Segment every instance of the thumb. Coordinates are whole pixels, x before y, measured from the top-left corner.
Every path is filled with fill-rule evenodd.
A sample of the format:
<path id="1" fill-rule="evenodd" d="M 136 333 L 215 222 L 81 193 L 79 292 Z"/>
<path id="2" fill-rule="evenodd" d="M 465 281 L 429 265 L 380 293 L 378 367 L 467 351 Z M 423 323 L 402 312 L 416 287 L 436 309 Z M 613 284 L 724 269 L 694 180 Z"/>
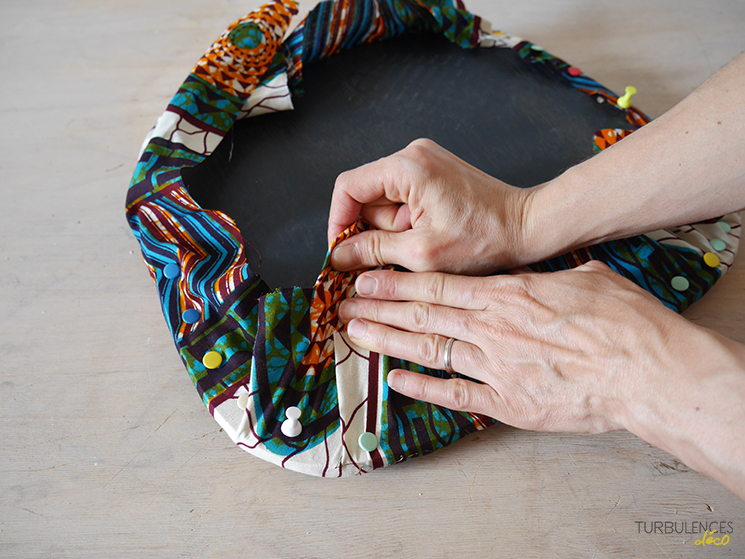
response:
<path id="1" fill-rule="evenodd" d="M 406 253 L 405 237 L 407 232 L 393 232 L 378 230 L 371 230 L 360 233 L 338 245 L 331 254 L 330 261 L 333 268 L 340 271 L 382 266 L 388 264 L 396 264 L 405 265 L 402 260 Z"/>

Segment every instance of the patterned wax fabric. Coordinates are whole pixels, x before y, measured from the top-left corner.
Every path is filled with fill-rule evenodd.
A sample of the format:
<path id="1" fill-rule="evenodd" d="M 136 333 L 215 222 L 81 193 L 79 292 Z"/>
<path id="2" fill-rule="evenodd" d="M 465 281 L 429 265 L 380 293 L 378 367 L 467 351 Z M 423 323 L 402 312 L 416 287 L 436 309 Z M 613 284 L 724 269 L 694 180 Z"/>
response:
<path id="1" fill-rule="evenodd" d="M 201 208 L 188 194 L 180 170 L 197 165 L 210 155 L 237 120 L 261 114 L 292 109 L 292 95 L 302 91 L 302 65 L 362 43 L 390 38 L 411 30 L 439 33 L 461 48 L 511 48 L 526 63 L 595 98 L 614 105 L 619 96 L 528 41 L 489 30 L 489 24 L 466 11 L 460 0 L 341 0 L 322 2 L 283 40 L 297 5 L 291 0 L 278 0 L 233 23 L 200 59 L 145 140 L 127 197 L 127 215 L 159 294 L 163 312 L 177 348 L 204 404 L 234 442 L 256 456 L 290 469 L 311 475 L 337 477 L 362 473 L 437 450 L 470 433 L 495 423 L 489 418 L 414 401 L 387 389 L 387 371 L 399 367 L 444 377 L 448 374 L 360 349 L 349 341 L 337 317 L 338 303 L 354 294 L 355 273 L 336 273 L 325 264 L 314 286 L 271 289 L 246 265 L 245 242 L 232 219 L 223 212 Z M 589 247 L 533 266 L 538 271 L 565 269 L 597 258 L 655 295 L 670 308 L 680 311 L 702 296 L 731 265 L 739 242 L 739 214 L 717 220 Z M 626 130 L 601 130 L 587 141 L 604 150 L 650 120 L 634 107 L 624 110 L 630 127 Z M 290 407 L 300 408 L 300 435 L 291 437 L 281 432 Z M 371 432 L 379 444 L 372 451 L 360 447 L 359 436 Z M 336 243 L 369 226 L 360 220 L 345 231 Z M 685 276 L 690 285 L 681 292 L 670 287 L 675 276 Z M 711 267 L 702 260 L 705 253 L 716 253 L 719 265 Z"/>

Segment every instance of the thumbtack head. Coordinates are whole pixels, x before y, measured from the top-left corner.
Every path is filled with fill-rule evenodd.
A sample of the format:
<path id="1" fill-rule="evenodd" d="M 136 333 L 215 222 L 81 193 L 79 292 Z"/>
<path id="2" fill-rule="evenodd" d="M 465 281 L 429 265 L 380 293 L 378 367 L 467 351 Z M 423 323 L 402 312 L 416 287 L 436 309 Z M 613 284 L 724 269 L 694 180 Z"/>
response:
<path id="1" fill-rule="evenodd" d="M 625 94 L 621 97 L 618 98 L 617 104 L 618 108 L 627 109 L 631 107 L 631 97 L 637 93 L 636 87 L 632 86 L 627 86 L 625 89 Z"/>
<path id="2" fill-rule="evenodd" d="M 302 425 L 298 420 L 302 414 L 298 407 L 288 407 L 285 412 L 286 418 L 281 425 L 281 431 L 287 438 L 294 438 L 300 435 L 302 431 Z"/>

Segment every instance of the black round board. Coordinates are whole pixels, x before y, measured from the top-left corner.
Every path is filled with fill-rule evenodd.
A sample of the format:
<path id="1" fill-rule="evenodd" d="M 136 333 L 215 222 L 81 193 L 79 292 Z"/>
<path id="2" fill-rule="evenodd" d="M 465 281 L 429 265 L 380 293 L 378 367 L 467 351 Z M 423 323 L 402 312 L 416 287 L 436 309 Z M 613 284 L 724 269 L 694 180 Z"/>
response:
<path id="1" fill-rule="evenodd" d="M 326 231 L 330 201 L 336 177 L 342 172 L 393 153 L 419 137 L 430 138 L 474 166 L 510 184 L 526 188 L 550 180 L 564 170 L 593 155 L 593 132 L 606 128 L 632 128 L 623 112 L 563 83 L 537 65 L 526 64 L 511 48 L 462 49 L 438 34 L 410 33 L 385 41 L 361 45 L 303 66 L 304 95 L 293 97 L 295 110 L 257 116 L 239 121 L 212 154 L 201 165 L 181 171 L 191 196 L 204 208 L 223 210 L 235 220 L 244 237 L 262 257 L 246 248 L 249 264 L 271 287 L 313 285 L 327 251 Z"/>

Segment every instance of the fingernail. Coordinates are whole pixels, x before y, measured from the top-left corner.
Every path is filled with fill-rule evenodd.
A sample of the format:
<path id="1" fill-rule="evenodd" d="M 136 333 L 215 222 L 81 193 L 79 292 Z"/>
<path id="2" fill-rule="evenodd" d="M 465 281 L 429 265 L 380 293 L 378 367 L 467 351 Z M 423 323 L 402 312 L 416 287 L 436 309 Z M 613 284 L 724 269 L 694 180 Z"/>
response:
<path id="1" fill-rule="evenodd" d="M 387 381 L 389 387 L 397 391 L 404 389 L 405 380 L 401 374 L 397 372 L 391 372 L 388 374 Z"/>
<path id="2" fill-rule="evenodd" d="M 331 255 L 331 263 L 333 268 L 340 269 L 350 269 L 356 267 L 359 263 L 359 259 L 357 250 L 354 244 L 350 245 L 346 244 L 342 244 L 333 251 Z"/>
<path id="3" fill-rule="evenodd" d="M 359 314 L 359 305 L 357 301 L 353 299 L 347 299 L 341 303 L 339 311 L 339 316 L 344 322 L 348 322 Z"/>
<path id="4" fill-rule="evenodd" d="M 357 339 L 362 339 L 365 337 L 367 326 L 365 322 L 359 319 L 354 318 L 347 326 L 347 331 L 350 337 Z"/>
<path id="5" fill-rule="evenodd" d="M 376 280 L 372 277 L 365 275 L 361 275 L 356 281 L 355 285 L 357 293 L 367 296 L 372 295 L 375 293 L 377 286 Z"/>

